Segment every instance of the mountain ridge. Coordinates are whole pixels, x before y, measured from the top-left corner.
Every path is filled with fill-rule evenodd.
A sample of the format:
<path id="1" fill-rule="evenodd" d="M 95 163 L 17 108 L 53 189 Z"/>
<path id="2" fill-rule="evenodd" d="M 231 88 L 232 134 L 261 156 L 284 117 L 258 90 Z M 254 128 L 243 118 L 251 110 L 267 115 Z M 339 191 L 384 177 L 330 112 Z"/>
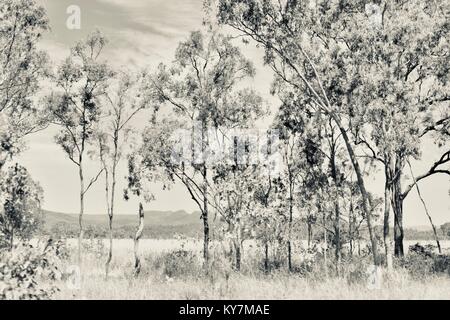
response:
<path id="1" fill-rule="evenodd" d="M 199 212 L 189 213 L 183 210 L 173 211 L 161 211 L 150 210 L 145 211 L 144 222 L 147 225 L 174 226 L 197 224 L 201 223 Z M 43 217 L 45 225 L 50 228 L 59 223 L 70 223 L 68 224 L 78 223 L 78 214 L 72 213 L 65 213 L 47 210 L 43 210 Z M 139 219 L 137 215 L 127 214 L 116 214 L 114 217 L 114 223 L 117 226 L 132 225 L 134 226 L 138 224 Z M 101 225 L 105 225 L 108 221 L 108 216 L 105 214 L 83 214 L 83 220 L 85 224 L 94 226 Z"/>

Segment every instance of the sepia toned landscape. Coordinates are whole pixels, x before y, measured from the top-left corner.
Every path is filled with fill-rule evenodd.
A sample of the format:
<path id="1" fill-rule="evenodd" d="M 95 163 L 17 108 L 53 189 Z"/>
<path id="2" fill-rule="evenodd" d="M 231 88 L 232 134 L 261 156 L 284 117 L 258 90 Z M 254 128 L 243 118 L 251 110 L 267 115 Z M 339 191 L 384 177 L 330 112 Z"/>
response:
<path id="1" fill-rule="evenodd" d="M 279 0 L 0 0 L 0 300 L 307 300 L 450 299 L 450 6 L 447 0 L 369 1 Z"/>

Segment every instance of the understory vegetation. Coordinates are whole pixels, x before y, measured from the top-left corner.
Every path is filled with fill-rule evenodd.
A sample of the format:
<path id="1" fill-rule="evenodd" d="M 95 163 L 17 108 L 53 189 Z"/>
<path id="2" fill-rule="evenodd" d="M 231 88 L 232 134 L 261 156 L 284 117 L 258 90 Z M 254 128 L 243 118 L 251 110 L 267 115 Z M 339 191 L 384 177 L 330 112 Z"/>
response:
<path id="1" fill-rule="evenodd" d="M 436 248 L 431 245 L 424 246 L 417 244 L 410 247 L 407 256 L 394 260 L 394 267 L 391 271 L 384 268 L 375 274 L 369 252 L 364 249 L 361 255 L 343 256 L 338 270 L 332 254 L 319 251 L 315 248 L 308 249 L 296 248 L 294 266 L 290 272 L 284 258 L 277 255 L 277 250 L 270 252 L 269 271 L 265 267 L 265 256 L 261 247 L 249 247 L 238 272 L 228 249 L 220 243 L 212 245 L 211 254 L 213 258 L 208 266 L 204 266 L 201 250 L 192 250 L 185 247 L 190 240 L 186 240 L 175 250 L 154 252 L 150 249 L 142 257 L 142 266 L 138 277 L 133 272 L 133 255 L 131 250 L 119 251 L 111 263 L 109 277 L 105 279 L 104 262 L 108 250 L 102 240 L 86 240 L 83 247 L 85 254 L 83 264 L 79 267 L 76 256 L 77 249 L 60 240 L 56 243 L 41 241 L 33 245 L 17 245 L 12 252 L 2 252 L 0 268 L 0 298 L 5 299 L 229 299 L 448 299 L 450 295 L 450 255 L 435 254 Z"/>
<path id="2" fill-rule="evenodd" d="M 177 250 L 143 255 L 141 271 L 137 278 L 133 273 L 132 253 L 121 252 L 113 259 L 108 280 L 104 276 L 102 258 L 106 257 L 107 249 L 99 241 L 93 241 L 86 245 L 86 257 L 82 269 L 86 270 L 80 279 L 71 278 L 78 285 L 74 287 L 67 286 L 71 276 L 63 281 L 52 282 L 60 289 L 51 297 L 55 299 L 75 298 L 80 299 L 448 299 L 450 295 L 450 256 L 435 254 L 428 248 L 416 244 L 404 258 L 394 260 L 394 270 L 383 269 L 379 274 L 379 278 L 375 280 L 371 269 L 372 263 L 369 254 L 343 257 L 341 267 L 337 271 L 331 254 L 328 259 L 314 250 L 296 250 L 298 259 L 294 263 L 295 267 L 289 272 L 283 259 L 277 260 L 271 255 L 269 272 L 265 272 L 263 248 L 253 248 L 242 262 L 241 270 L 237 272 L 231 258 L 227 258 L 227 253 L 221 245 L 213 246 L 211 253 L 214 258 L 205 273 L 201 251 L 193 251 L 181 247 Z M 74 249 L 72 258 L 63 262 L 64 267 L 76 262 Z"/>

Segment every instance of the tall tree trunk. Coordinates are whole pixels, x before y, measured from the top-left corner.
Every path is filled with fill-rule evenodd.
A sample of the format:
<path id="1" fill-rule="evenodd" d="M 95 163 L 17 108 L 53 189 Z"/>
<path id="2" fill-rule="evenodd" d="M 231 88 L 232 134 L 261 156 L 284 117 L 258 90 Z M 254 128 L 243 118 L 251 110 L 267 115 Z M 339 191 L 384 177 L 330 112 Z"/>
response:
<path id="1" fill-rule="evenodd" d="M 334 206 L 335 216 L 334 220 L 335 238 L 335 243 L 336 247 L 335 248 L 336 270 L 339 275 L 339 266 L 341 257 L 340 228 L 340 220 L 339 197 L 337 193 L 334 198 Z M 331 157 L 331 170 L 333 181 L 337 191 L 340 187 L 340 182 L 337 175 L 336 158 L 335 147 L 333 143 L 330 159 Z M 333 138 L 334 140 L 334 135 Z"/>
<path id="2" fill-rule="evenodd" d="M 312 229 L 311 223 L 309 220 L 307 223 L 307 241 L 308 249 L 311 248 Z"/>
<path id="3" fill-rule="evenodd" d="M 109 225 L 109 248 L 108 257 L 106 263 L 106 277 L 108 277 L 109 267 L 110 269 L 110 264 L 112 260 L 113 244 L 113 223 L 115 204 L 115 200 L 116 178 L 116 168 L 117 164 L 116 159 L 112 160 L 114 161 L 112 172 L 112 176 L 111 195 L 109 209 L 108 217 Z M 109 180 L 107 177 L 107 186 L 109 186 Z M 115 157 L 117 157 L 117 149 L 115 152 Z M 106 176 L 108 176 L 108 172 L 106 169 Z"/>
<path id="4" fill-rule="evenodd" d="M 268 274 L 270 270 L 269 269 L 269 245 L 268 241 L 265 241 L 264 248 L 265 253 L 264 264 L 264 270 L 266 274 Z"/>
<path id="5" fill-rule="evenodd" d="M 84 174 L 82 165 L 82 161 L 80 160 L 79 164 L 79 168 L 80 190 L 80 209 L 78 223 L 79 221 L 79 227 L 78 248 L 78 263 L 81 268 L 82 258 L 82 245 L 84 232 L 83 227 L 84 202 L 84 196 L 85 192 L 84 185 Z"/>
<path id="6" fill-rule="evenodd" d="M 242 240 L 241 233 L 242 235 L 241 222 L 239 218 L 238 217 L 237 221 L 236 235 L 235 246 L 236 270 L 239 271 L 241 270 L 241 263 L 242 249 L 241 251 L 242 245 Z"/>
<path id="7" fill-rule="evenodd" d="M 209 261 L 209 231 L 208 210 L 207 188 L 207 174 L 206 163 L 203 167 L 203 206 L 202 215 L 204 234 L 204 249 L 203 247 L 204 264 L 205 268 L 207 268 Z"/>
<path id="8" fill-rule="evenodd" d="M 323 226 L 324 250 L 324 261 L 325 275 L 328 276 L 328 259 L 327 255 L 328 243 L 326 225 L 326 214 L 324 209 L 323 214 Z"/>
<path id="9" fill-rule="evenodd" d="M 290 173 L 289 175 L 289 181 L 290 179 L 289 186 L 289 215 L 288 236 L 288 269 L 291 273 L 292 269 L 292 233 L 293 213 L 293 194 L 292 177 Z"/>
<path id="10" fill-rule="evenodd" d="M 291 273 L 292 271 L 292 245 L 290 240 L 289 240 L 287 245 L 288 249 L 288 269 Z"/>
<path id="11" fill-rule="evenodd" d="M 390 204 L 392 184 L 392 178 L 390 164 L 390 158 L 386 154 L 385 159 L 385 183 L 384 202 L 385 206 L 384 211 L 383 236 L 385 253 L 386 259 L 386 265 L 389 271 L 393 268 L 392 248 L 392 242 L 390 228 Z"/>
<path id="12" fill-rule="evenodd" d="M 394 252 L 396 257 L 403 257 L 404 255 L 403 240 L 404 236 L 403 225 L 403 206 L 402 189 L 401 182 L 402 168 L 401 157 L 397 155 L 395 163 L 395 168 L 392 174 L 393 178 L 392 199 L 392 204 L 394 215 Z"/>
<path id="13" fill-rule="evenodd" d="M 204 246 L 203 250 L 204 262 L 204 267 L 206 271 L 208 270 L 209 256 L 209 233 L 208 210 L 208 192 L 207 169 L 207 165 L 206 161 L 207 161 L 205 154 L 207 147 L 208 143 L 207 138 L 208 140 L 207 133 L 207 124 L 204 119 L 202 122 L 202 135 L 201 137 L 202 141 L 201 150 L 202 148 L 203 164 L 202 170 L 203 182 L 202 190 L 203 192 L 203 202 L 202 215 L 204 234 Z"/>
<path id="14" fill-rule="evenodd" d="M 393 200 L 394 222 L 394 250 L 395 256 L 400 257 L 404 257 L 403 240 L 404 236 L 403 225 L 403 202 L 401 198 L 401 186 L 399 182 L 395 182 L 393 190 Z"/>
<path id="15" fill-rule="evenodd" d="M 238 273 L 241 269 L 241 245 L 239 240 L 235 240 L 234 242 L 235 252 L 235 268 Z"/>
<path id="16" fill-rule="evenodd" d="M 10 249 L 11 253 L 13 251 L 14 237 L 14 230 L 12 227 L 10 234 Z"/>
<path id="17" fill-rule="evenodd" d="M 107 209 L 108 222 L 109 230 L 109 249 L 106 262 L 105 265 L 105 275 L 106 279 L 108 278 L 110 265 L 112 258 L 112 223 L 111 208 L 109 203 L 110 199 L 109 188 L 109 171 L 105 162 L 101 154 L 101 158 L 103 165 L 103 166 L 105 173 L 105 197 Z"/>
<path id="18" fill-rule="evenodd" d="M 335 243 L 336 247 L 335 249 L 336 269 L 336 270 L 339 275 L 339 265 L 341 261 L 341 250 L 340 229 L 340 211 L 338 201 L 337 199 L 335 202 L 335 219 L 334 223 L 335 235 Z"/>
<path id="19" fill-rule="evenodd" d="M 346 130 L 342 125 L 338 116 L 331 112 L 331 116 L 339 128 L 345 143 L 348 153 L 356 174 L 358 186 L 360 190 L 362 198 L 363 210 L 366 217 L 367 224 L 372 248 L 372 252 L 374 265 L 379 265 L 378 253 L 377 242 L 375 234 L 373 230 L 372 217 L 372 205 L 367 191 L 365 187 L 364 178 L 354 151 Z"/>
<path id="20" fill-rule="evenodd" d="M 143 203 L 139 203 L 139 225 L 135 235 L 134 242 L 134 252 L 135 258 L 134 275 L 136 276 L 140 273 L 141 267 L 140 257 L 139 252 L 139 241 L 142 235 L 144 227 L 144 210 L 142 204 Z"/>
<path id="21" fill-rule="evenodd" d="M 113 222 L 113 218 L 110 214 L 108 217 L 108 222 L 109 230 L 108 235 L 109 233 L 109 247 L 107 259 L 105 266 L 106 272 L 106 278 L 108 278 L 110 269 L 110 265 L 112 260 L 113 240 L 113 226 L 112 228 Z"/>
<path id="22" fill-rule="evenodd" d="M 353 209 L 354 211 L 353 204 L 353 199 L 351 194 L 350 204 L 349 217 L 349 225 L 348 229 L 349 235 L 349 250 L 350 256 L 353 256 L 353 249 L 354 251 L 353 245 L 354 241 L 353 228 L 353 218 L 354 220 L 353 213 Z"/>

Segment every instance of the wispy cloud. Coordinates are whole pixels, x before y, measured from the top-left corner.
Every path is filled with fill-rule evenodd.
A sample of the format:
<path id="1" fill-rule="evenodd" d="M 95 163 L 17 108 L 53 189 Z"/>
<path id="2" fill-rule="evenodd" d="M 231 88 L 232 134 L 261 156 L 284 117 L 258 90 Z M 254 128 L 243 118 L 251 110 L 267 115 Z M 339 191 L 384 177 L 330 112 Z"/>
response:
<path id="1" fill-rule="evenodd" d="M 43 46 L 57 59 L 64 52 L 63 48 L 67 48 L 97 28 L 103 31 L 110 40 L 110 46 L 105 52 L 109 60 L 120 65 L 127 64 L 138 66 L 156 60 L 166 60 L 173 54 L 173 50 L 178 42 L 187 35 L 189 31 L 200 28 L 202 21 L 202 0 L 119 0 L 40 0 L 48 12 L 53 32 L 46 36 Z M 81 10 L 81 30 L 69 30 L 66 26 L 67 15 L 66 10 L 71 5 L 78 5 Z"/>

